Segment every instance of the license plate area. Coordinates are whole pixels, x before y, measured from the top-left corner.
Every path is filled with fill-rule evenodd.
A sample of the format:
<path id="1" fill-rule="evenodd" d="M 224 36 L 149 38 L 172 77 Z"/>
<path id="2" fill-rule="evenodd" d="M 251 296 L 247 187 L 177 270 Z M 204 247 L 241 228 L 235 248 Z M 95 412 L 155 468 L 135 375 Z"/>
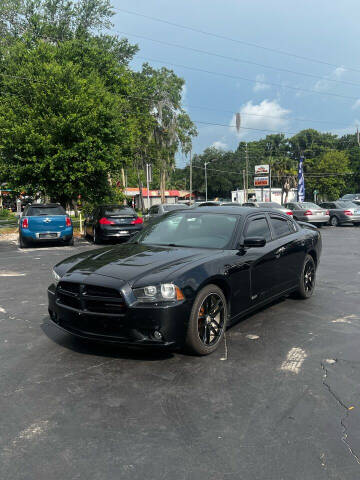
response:
<path id="1" fill-rule="evenodd" d="M 49 232 L 47 233 L 38 233 L 37 236 L 40 239 L 50 239 L 57 238 L 59 237 L 59 233 L 55 232 Z"/>

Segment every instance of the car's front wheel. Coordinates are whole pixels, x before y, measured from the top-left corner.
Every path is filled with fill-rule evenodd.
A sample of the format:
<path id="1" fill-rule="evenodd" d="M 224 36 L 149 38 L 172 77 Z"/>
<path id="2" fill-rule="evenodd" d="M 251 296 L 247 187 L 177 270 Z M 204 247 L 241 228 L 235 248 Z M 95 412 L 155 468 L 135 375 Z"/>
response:
<path id="1" fill-rule="evenodd" d="M 316 282 L 316 266 L 313 258 L 311 255 L 307 254 L 305 258 L 299 283 L 299 285 L 295 293 L 297 298 L 306 299 L 311 297 L 314 291 Z"/>
<path id="2" fill-rule="evenodd" d="M 227 311 L 227 304 L 225 296 L 222 290 L 216 285 L 210 284 L 203 288 L 198 294 L 194 302 L 190 316 L 186 340 L 186 348 L 190 353 L 198 355 L 208 355 L 217 349 L 224 335 L 226 329 Z"/>

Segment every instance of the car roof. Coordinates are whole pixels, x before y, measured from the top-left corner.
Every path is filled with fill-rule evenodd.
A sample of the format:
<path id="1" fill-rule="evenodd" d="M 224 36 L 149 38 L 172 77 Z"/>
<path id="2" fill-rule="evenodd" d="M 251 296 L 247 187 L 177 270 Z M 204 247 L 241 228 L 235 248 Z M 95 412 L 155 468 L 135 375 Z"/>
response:
<path id="1" fill-rule="evenodd" d="M 261 207 L 255 209 L 251 207 L 232 205 L 221 205 L 214 208 L 211 206 L 196 207 L 192 209 L 191 213 L 195 212 L 200 213 L 209 213 L 222 214 L 226 213 L 233 214 L 235 213 L 241 215 L 253 214 L 257 214 L 261 213 L 268 214 L 270 209 L 261 208 Z M 276 211 L 273 213 L 277 213 L 281 215 L 281 213 Z"/>

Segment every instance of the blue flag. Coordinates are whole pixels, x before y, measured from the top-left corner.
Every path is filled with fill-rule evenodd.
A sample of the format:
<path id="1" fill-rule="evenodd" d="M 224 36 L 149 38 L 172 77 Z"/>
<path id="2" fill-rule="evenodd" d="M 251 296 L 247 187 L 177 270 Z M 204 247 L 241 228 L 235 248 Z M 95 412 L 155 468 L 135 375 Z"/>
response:
<path id="1" fill-rule="evenodd" d="M 305 185 L 303 169 L 303 165 L 304 157 L 301 156 L 299 161 L 298 174 L 298 201 L 302 203 L 305 199 Z"/>

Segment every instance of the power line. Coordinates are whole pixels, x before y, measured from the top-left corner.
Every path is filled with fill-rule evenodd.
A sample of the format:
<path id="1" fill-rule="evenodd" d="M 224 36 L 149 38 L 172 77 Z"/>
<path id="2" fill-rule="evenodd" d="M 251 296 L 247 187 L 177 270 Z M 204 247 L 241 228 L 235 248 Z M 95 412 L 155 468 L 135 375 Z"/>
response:
<path id="1" fill-rule="evenodd" d="M 323 80 L 330 82 L 360 87 L 359 83 L 343 80 L 338 80 L 306 72 L 301 72 L 274 66 L 263 64 L 249 60 L 242 59 L 212 52 L 183 45 L 168 42 L 133 33 L 114 31 L 116 33 L 139 38 L 151 41 L 157 43 L 173 47 L 208 55 L 241 63 L 257 66 L 264 68 L 307 77 Z M 265 83 L 262 81 L 258 83 Z"/>
<path id="2" fill-rule="evenodd" d="M 170 21 L 147 15 L 125 9 L 112 7 L 114 10 L 162 23 L 186 30 L 191 31 L 216 38 L 233 42 L 275 53 L 319 64 L 338 68 L 340 65 L 325 61 L 301 55 L 296 54 L 282 50 L 264 46 L 259 44 L 238 39 L 196 28 Z M 360 70 L 353 67 L 343 66 L 348 70 L 360 73 Z"/>
<path id="3" fill-rule="evenodd" d="M 182 68 L 200 72 L 223 77 L 239 80 L 241 80 L 252 83 L 259 83 L 255 80 L 251 79 L 245 77 L 234 75 L 211 71 L 211 70 L 202 69 L 181 64 L 178 64 L 171 62 L 149 58 L 141 56 L 136 57 L 144 60 L 162 64 L 162 65 Z M 334 97 L 347 99 L 350 100 L 357 100 L 360 98 L 356 97 L 343 95 L 330 92 L 323 92 L 311 89 L 306 89 L 299 87 L 292 86 L 284 84 L 280 84 L 273 82 L 266 81 L 262 81 L 261 84 L 279 87 L 302 92 L 315 94 Z"/>

